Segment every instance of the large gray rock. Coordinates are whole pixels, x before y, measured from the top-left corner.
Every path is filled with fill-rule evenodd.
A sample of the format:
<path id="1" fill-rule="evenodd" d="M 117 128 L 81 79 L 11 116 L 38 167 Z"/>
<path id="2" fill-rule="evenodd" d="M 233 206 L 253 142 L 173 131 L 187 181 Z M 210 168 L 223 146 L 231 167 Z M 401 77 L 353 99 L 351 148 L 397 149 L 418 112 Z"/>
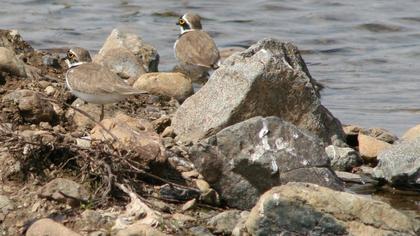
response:
<path id="1" fill-rule="evenodd" d="M 128 33 L 122 32 L 117 29 L 114 29 L 109 36 L 101 49 L 94 59 L 95 62 L 104 62 L 108 56 L 112 57 L 112 53 L 117 49 L 121 49 L 126 53 L 125 49 L 132 53 L 137 58 L 140 65 L 144 65 L 144 69 L 148 72 L 154 72 L 158 70 L 159 56 L 156 49 L 152 46 L 146 43 L 144 43 L 142 39 L 136 35 L 132 33 Z M 126 57 L 115 55 L 117 56 L 115 60 L 121 64 L 121 66 L 134 65 L 133 63 L 125 63 Z M 132 60 L 130 55 L 129 61 Z"/>
<path id="2" fill-rule="evenodd" d="M 252 235 L 290 235 L 333 235 L 418 235 L 420 228 L 420 222 L 411 219 L 402 213 L 394 209 L 389 205 L 383 202 L 373 200 L 365 197 L 344 192 L 339 192 L 313 184 L 303 183 L 288 183 L 288 184 L 274 188 L 264 194 L 252 210 L 246 222 L 246 231 Z"/>
<path id="3" fill-rule="evenodd" d="M 379 162 L 377 166 L 374 169 L 373 173 L 373 177 L 380 179 L 384 179 L 393 185 L 399 187 L 407 187 L 411 188 L 420 189 L 420 138 L 416 138 L 415 140 L 403 142 L 399 144 L 394 144 L 393 146 L 379 154 L 378 158 Z"/>
<path id="4" fill-rule="evenodd" d="M 256 202 L 260 195 L 274 186 L 286 183 L 290 181 L 308 182 L 315 183 L 337 189 L 341 189 L 341 182 L 329 168 L 329 161 L 323 148 L 321 140 L 314 136 L 301 130 L 292 124 L 284 121 L 277 117 L 255 117 L 248 120 L 226 128 L 205 140 L 194 145 L 191 149 L 191 159 L 198 170 L 214 189 L 218 191 L 229 206 L 241 209 L 250 209 Z"/>
<path id="5" fill-rule="evenodd" d="M 108 68 L 113 72 L 125 79 L 133 78 L 137 78 L 146 72 L 142 61 L 139 60 L 132 52 L 125 48 L 112 48 L 103 50 L 101 54 L 100 54 L 94 58 L 94 62 L 104 66 Z"/>
<path id="6" fill-rule="evenodd" d="M 25 64 L 17 58 L 15 52 L 10 49 L 4 47 L 0 47 L 0 72 L 6 72 L 12 75 L 18 76 L 21 77 L 27 77 L 26 71 L 25 68 Z"/>
<path id="7" fill-rule="evenodd" d="M 344 135 L 340 122 L 322 105 L 313 81 L 296 47 L 290 43 L 285 43 L 272 39 L 264 39 L 243 52 L 237 53 L 228 58 L 212 75 L 208 82 L 195 94 L 187 99 L 180 107 L 173 118 L 173 127 L 182 140 L 190 140 L 195 141 L 206 137 L 217 132 L 226 127 L 255 116 L 277 116 L 317 135 L 329 144 L 335 138 L 343 139 Z"/>
<path id="8" fill-rule="evenodd" d="M 331 162 L 331 166 L 334 170 L 349 171 L 353 169 L 355 167 L 357 167 L 363 164 L 363 160 L 360 156 L 357 151 L 351 148 L 347 147 L 339 147 L 334 145 L 330 145 L 325 148 L 326 153 L 329 158 Z"/>
<path id="9" fill-rule="evenodd" d="M 43 121 L 48 122 L 53 122 L 57 119 L 56 114 L 51 103 L 47 101 L 43 100 L 40 94 L 31 90 L 27 90 L 23 89 L 24 90 L 16 90 L 9 93 L 2 97 L 2 103 L 11 103 L 11 108 L 14 104 L 17 107 L 20 114 L 24 121 L 32 123 L 38 123 Z"/>

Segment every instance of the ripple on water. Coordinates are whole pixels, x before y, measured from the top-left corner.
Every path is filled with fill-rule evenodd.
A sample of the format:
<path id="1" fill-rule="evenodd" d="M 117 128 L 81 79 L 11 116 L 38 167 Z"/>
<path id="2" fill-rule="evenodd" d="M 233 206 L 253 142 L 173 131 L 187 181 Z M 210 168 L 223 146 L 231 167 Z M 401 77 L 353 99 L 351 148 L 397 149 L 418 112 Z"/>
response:
<path id="1" fill-rule="evenodd" d="M 152 13 L 152 16 L 163 17 L 178 17 L 182 15 L 183 14 L 178 12 L 172 11 L 164 11 L 160 12 L 156 12 Z"/>
<path id="2" fill-rule="evenodd" d="M 340 40 L 331 38 L 325 38 L 319 37 L 321 38 L 315 38 L 309 39 L 304 41 L 305 44 L 309 44 L 322 45 L 331 45 L 338 44 Z"/>
<path id="3" fill-rule="evenodd" d="M 286 6 L 282 4 L 266 4 L 261 7 L 263 9 L 261 10 L 268 11 L 276 12 L 287 11 L 296 11 L 299 9 L 288 6 Z"/>
<path id="4" fill-rule="evenodd" d="M 416 23 L 420 23 L 420 17 L 398 17 L 400 18 L 396 18 L 396 20 L 407 21 L 405 22 Z"/>
<path id="5" fill-rule="evenodd" d="M 352 47 L 339 47 L 337 48 L 332 48 L 320 50 L 314 50 L 318 53 L 325 54 L 335 55 L 333 54 L 341 54 L 339 55 L 350 53 L 354 51 L 356 49 Z"/>
<path id="6" fill-rule="evenodd" d="M 364 24 L 360 24 L 355 27 L 355 28 L 363 30 L 365 30 L 376 33 L 385 33 L 396 32 L 400 32 L 405 30 L 405 28 L 400 26 L 387 24 L 381 23 L 366 23 Z"/>

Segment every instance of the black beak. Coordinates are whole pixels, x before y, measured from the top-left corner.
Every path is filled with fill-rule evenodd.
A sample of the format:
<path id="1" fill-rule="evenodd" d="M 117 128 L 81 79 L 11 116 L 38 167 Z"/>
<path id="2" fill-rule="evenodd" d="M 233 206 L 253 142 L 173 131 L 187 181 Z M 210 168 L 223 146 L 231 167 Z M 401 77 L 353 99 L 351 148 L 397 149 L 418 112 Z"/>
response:
<path id="1" fill-rule="evenodd" d="M 176 25 L 180 25 L 179 22 L 176 22 Z"/>

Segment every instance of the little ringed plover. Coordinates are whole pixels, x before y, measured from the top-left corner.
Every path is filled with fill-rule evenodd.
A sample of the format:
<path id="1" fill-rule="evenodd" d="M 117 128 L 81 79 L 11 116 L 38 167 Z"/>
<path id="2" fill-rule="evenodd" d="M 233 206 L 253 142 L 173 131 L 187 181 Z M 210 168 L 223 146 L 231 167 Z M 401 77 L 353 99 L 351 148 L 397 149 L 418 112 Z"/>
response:
<path id="1" fill-rule="evenodd" d="M 177 25 L 180 27 L 180 34 L 174 45 L 175 55 L 182 68 L 196 73 L 207 74 L 208 70 L 217 69 L 220 57 L 218 49 L 215 43 L 208 33 L 202 30 L 201 19 L 199 15 L 192 13 L 187 13 L 178 19 Z"/>
<path id="2" fill-rule="evenodd" d="M 72 94 L 88 103 L 101 104 L 101 111 L 100 120 L 102 120 L 104 115 L 104 104 L 114 103 L 122 100 L 131 95 L 146 94 L 147 92 L 138 90 L 130 86 L 126 83 L 117 75 L 105 67 L 91 62 L 90 55 L 87 50 L 80 48 L 73 48 L 68 51 L 66 61 L 69 67 L 69 68 L 65 75 L 66 81 L 66 85 Z"/>

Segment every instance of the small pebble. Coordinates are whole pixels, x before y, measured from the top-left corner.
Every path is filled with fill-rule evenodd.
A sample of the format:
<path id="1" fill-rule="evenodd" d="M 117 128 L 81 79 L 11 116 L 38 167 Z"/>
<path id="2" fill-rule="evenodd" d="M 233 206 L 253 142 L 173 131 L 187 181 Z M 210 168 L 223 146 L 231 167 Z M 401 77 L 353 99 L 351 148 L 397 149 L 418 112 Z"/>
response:
<path id="1" fill-rule="evenodd" d="M 210 185 L 204 180 L 198 179 L 196 181 L 196 185 L 200 191 L 202 193 L 206 193 L 206 192 L 210 191 L 211 187 L 210 189 Z"/>
<path id="2" fill-rule="evenodd" d="M 192 170 L 190 171 L 182 172 L 181 174 L 184 179 L 189 179 L 196 178 L 200 175 L 199 174 L 197 170 Z"/>
<path id="3" fill-rule="evenodd" d="M 52 86 L 47 86 L 44 90 L 45 93 L 49 96 L 53 95 L 56 91 L 56 89 Z"/>
<path id="4" fill-rule="evenodd" d="M 191 199 L 193 200 L 188 201 L 182 206 L 182 210 L 183 212 L 191 209 L 195 207 L 196 203 L 196 199 Z"/>
<path id="5" fill-rule="evenodd" d="M 161 135 L 163 136 L 161 137 L 169 137 L 174 138 L 176 136 L 174 131 L 173 127 L 169 126 L 165 128 Z"/>
<path id="6" fill-rule="evenodd" d="M 40 128 L 44 130 L 51 130 L 52 128 L 52 126 L 47 122 L 40 122 L 39 125 Z"/>

